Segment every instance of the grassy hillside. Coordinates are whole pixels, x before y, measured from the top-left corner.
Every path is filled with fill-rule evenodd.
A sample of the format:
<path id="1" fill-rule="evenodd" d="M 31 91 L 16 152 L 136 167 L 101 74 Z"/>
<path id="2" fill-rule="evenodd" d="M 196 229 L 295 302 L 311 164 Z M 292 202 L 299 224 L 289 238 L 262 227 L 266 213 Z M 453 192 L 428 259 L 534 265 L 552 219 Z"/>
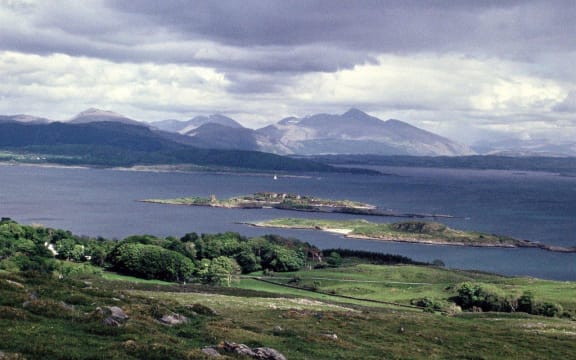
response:
<path id="1" fill-rule="evenodd" d="M 220 287 L 209 287 L 197 285 L 157 285 L 105 279 L 92 275 L 78 275 L 61 279 L 28 273 L 0 273 L 0 329 L 3 335 L 0 339 L 0 349 L 8 358 L 51 359 L 203 359 L 201 349 L 227 341 L 246 344 L 251 347 L 272 347 L 291 359 L 380 359 L 384 358 L 445 359 L 494 359 L 517 358 L 527 359 L 572 358 L 576 353 L 576 323 L 570 320 L 522 314 L 484 313 L 466 313 L 450 316 L 395 308 L 342 303 L 311 298 L 304 293 L 279 294 Z M 367 267 L 373 275 L 393 274 L 397 277 L 412 280 L 431 269 L 381 267 Z M 112 306 L 120 307 L 128 317 L 120 326 L 104 325 L 101 310 Z M 378 289 L 378 297 L 403 301 L 401 285 Z M 162 324 L 158 319 L 167 314 L 180 314 L 190 319 L 185 324 L 170 326 Z M 461 279 L 470 276 L 446 272 L 445 280 Z M 239 356 L 219 350 L 231 358 Z M 333 271 L 323 276 L 335 276 Z M 438 274 L 433 271 L 428 278 Z"/>
<path id="2" fill-rule="evenodd" d="M 230 350 L 236 344 L 243 344 L 252 349 L 273 348 L 289 359 L 509 359 L 573 358 L 576 354 L 576 283 L 517 278 L 419 265 L 401 256 L 342 250 L 330 250 L 322 254 L 308 244 L 275 236 L 249 239 L 233 233 L 198 235 L 191 232 L 180 239 L 172 237 L 132 236 L 118 242 L 76 236 L 63 230 L 21 225 L 4 218 L 0 224 L 0 359 L 203 359 L 208 347 L 228 358 L 248 359 Z M 243 271 L 260 267 L 260 271 Z"/>

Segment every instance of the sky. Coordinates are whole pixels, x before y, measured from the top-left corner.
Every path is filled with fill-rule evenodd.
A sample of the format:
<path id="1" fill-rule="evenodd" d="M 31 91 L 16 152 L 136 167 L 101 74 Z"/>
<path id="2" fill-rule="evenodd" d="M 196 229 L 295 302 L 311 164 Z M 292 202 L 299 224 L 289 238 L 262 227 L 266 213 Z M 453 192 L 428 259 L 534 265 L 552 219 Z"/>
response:
<path id="1" fill-rule="evenodd" d="M 195 116 L 219 113 L 232 117 L 248 127 L 258 128 L 290 116 L 304 116 L 317 113 L 342 113 L 353 107 L 385 120 L 395 118 L 468 144 L 496 138 L 539 139 L 566 141 L 576 139 L 576 1 L 572 0 L 451 0 L 161 0 L 0 0 L 0 115 L 26 114 L 64 121 L 91 107 L 117 112 L 138 120 L 188 119 Z"/>

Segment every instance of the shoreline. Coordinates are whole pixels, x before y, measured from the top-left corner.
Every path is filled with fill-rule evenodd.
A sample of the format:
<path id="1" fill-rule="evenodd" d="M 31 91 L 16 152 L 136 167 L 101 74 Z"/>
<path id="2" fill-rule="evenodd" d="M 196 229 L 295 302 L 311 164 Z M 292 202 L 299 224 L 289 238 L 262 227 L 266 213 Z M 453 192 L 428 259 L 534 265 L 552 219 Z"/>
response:
<path id="1" fill-rule="evenodd" d="M 305 208 L 283 204 L 279 202 L 256 202 L 234 203 L 215 203 L 206 201 L 202 202 L 186 201 L 186 197 L 179 199 L 148 199 L 136 200 L 139 202 L 167 205 L 194 206 L 231 209 L 273 209 L 289 211 L 320 213 L 336 213 L 363 216 L 398 217 L 399 218 L 458 218 L 457 216 L 442 214 L 414 213 L 398 213 L 380 210 L 374 206 L 349 206 L 327 205 L 315 205 Z"/>
<path id="2" fill-rule="evenodd" d="M 0 161 L 0 166 L 15 167 L 23 166 L 26 167 L 51 168 L 66 169 L 76 169 L 91 170 L 89 169 L 116 171 L 133 172 L 166 173 L 203 173 L 221 175 L 250 176 L 259 177 L 273 177 L 275 174 L 277 178 L 321 179 L 321 176 L 305 175 L 295 175 L 277 172 L 267 171 L 257 171 L 250 169 L 245 170 L 232 168 L 228 170 L 224 169 L 208 168 L 199 167 L 195 168 L 189 167 L 185 164 L 181 167 L 177 165 L 136 165 L 129 167 L 121 167 L 123 166 L 114 167 L 91 165 L 64 165 L 56 163 L 42 163 L 20 162 Z"/>
<path id="3" fill-rule="evenodd" d="M 561 253 L 576 253 L 576 248 L 569 248 L 538 243 L 525 240 L 518 240 L 518 243 L 514 244 L 473 243 L 455 242 L 451 242 L 440 239 L 424 239 L 413 237 L 408 237 L 404 238 L 400 237 L 387 237 L 369 236 L 353 233 L 354 229 L 342 228 L 328 228 L 322 227 L 274 225 L 255 222 L 239 222 L 238 224 L 246 225 L 258 228 L 270 228 L 319 231 L 325 232 L 343 237 L 349 239 L 369 240 L 373 241 L 388 242 L 406 243 L 426 245 L 451 246 L 477 248 L 489 248 L 526 249 L 537 249 Z"/>
<path id="4" fill-rule="evenodd" d="M 23 166 L 26 167 L 52 168 L 75 169 L 80 169 L 84 170 L 89 169 L 98 169 L 98 167 L 85 166 L 77 165 L 64 165 L 53 163 L 34 163 L 16 162 L 0 161 L 0 166 L 15 167 Z"/>

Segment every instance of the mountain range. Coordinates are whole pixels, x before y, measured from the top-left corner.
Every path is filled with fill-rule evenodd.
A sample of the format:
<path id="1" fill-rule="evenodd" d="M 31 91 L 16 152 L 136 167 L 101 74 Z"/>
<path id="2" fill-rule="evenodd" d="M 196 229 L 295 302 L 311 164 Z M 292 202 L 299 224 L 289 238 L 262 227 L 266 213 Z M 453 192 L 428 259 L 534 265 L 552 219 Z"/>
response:
<path id="1" fill-rule="evenodd" d="M 428 156 L 452 156 L 471 155 L 475 152 L 467 146 L 413 126 L 399 120 L 392 119 L 385 121 L 367 114 L 357 109 L 352 109 L 340 115 L 318 114 L 301 118 L 291 117 L 283 119 L 276 123 L 256 130 L 246 128 L 234 120 L 222 115 L 201 116 L 187 121 L 170 120 L 151 123 L 151 126 L 167 131 L 175 132 L 192 137 L 197 147 L 254 150 L 286 155 L 354 154 L 405 155 Z"/>
<path id="2" fill-rule="evenodd" d="M 152 122 L 142 122 L 111 111 L 88 109 L 64 122 L 68 124 L 118 123 L 146 128 L 158 137 L 171 142 L 206 149 L 242 150 L 263 152 L 281 155 L 320 155 L 343 154 L 347 155 L 362 154 L 426 156 L 465 156 L 479 154 L 485 154 L 509 156 L 576 156 L 576 143 L 556 144 L 544 141 L 523 141 L 511 139 L 496 141 L 486 141 L 472 148 L 396 119 L 383 120 L 353 108 L 342 114 L 316 114 L 301 118 L 289 117 L 267 126 L 257 129 L 246 128 L 232 118 L 219 114 L 195 117 L 184 121 L 171 119 Z M 14 122 L 30 124 L 47 124 L 55 122 L 45 118 L 26 115 L 0 116 L 0 122 Z"/>
<path id="3" fill-rule="evenodd" d="M 290 117 L 259 129 L 251 129 L 244 127 L 237 121 L 221 114 L 195 117 L 186 121 L 166 120 L 148 123 L 139 121 L 114 112 L 91 108 L 64 122 L 68 124 L 115 123 L 145 127 L 160 137 L 174 142 L 199 148 L 258 151 L 283 155 L 361 154 L 434 156 L 457 156 L 474 154 L 473 150 L 466 146 L 395 119 L 385 121 L 369 115 L 357 109 L 352 109 L 340 115 L 328 114 L 317 114 L 302 118 Z M 47 119 L 25 115 L 0 116 L 0 122 L 7 121 L 25 122 L 31 124 L 45 124 L 54 122 Z"/>
<path id="4" fill-rule="evenodd" d="M 155 130 L 145 126 L 116 121 L 72 122 L 68 123 L 58 122 L 26 122 L 18 121 L 19 117 L 7 116 L 0 118 L 0 158 L 3 161 L 42 163 L 56 163 L 66 165 L 88 165 L 109 167 L 113 166 L 156 165 L 197 166 L 221 169 L 228 168 L 273 171 L 336 172 L 347 171 L 305 159 L 296 159 L 263 152 L 239 150 L 205 149 L 189 145 L 193 139 L 187 136 Z"/>

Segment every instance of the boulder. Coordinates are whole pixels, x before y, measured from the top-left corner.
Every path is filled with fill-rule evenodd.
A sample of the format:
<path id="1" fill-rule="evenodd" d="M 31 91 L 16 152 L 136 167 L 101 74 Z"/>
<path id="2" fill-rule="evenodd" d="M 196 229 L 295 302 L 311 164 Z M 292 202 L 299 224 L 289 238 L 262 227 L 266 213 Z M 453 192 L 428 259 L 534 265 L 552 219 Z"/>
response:
<path id="1" fill-rule="evenodd" d="M 169 315 L 165 315 L 163 316 L 158 320 L 162 323 L 169 326 L 179 325 L 188 322 L 188 318 L 183 315 L 177 314 L 171 314 Z"/>
<path id="2" fill-rule="evenodd" d="M 202 351 L 204 354 L 210 357 L 221 357 L 221 355 L 217 350 L 212 347 L 205 347 L 207 348 L 203 348 Z"/>
<path id="3" fill-rule="evenodd" d="M 186 305 L 186 309 L 190 310 L 195 313 L 202 315 L 204 315 L 215 316 L 219 314 L 213 309 L 207 306 L 198 303 Z"/>
<path id="4" fill-rule="evenodd" d="M 123 311 L 123 309 L 117 306 L 109 306 L 111 307 L 106 307 L 110 312 L 111 313 L 110 316 L 117 320 L 122 321 L 124 321 L 128 319 L 129 318 L 127 314 Z"/>
<path id="5" fill-rule="evenodd" d="M 267 360 L 286 360 L 286 357 L 278 351 L 272 348 L 264 347 L 260 347 L 258 348 L 254 348 L 253 350 L 256 355 L 257 360 L 258 359 Z"/>
<path id="6" fill-rule="evenodd" d="M 240 344 L 232 342 L 224 342 L 224 349 L 229 352 L 233 352 L 237 354 L 251 357 L 255 358 L 256 354 L 251 348 L 244 344 Z"/>
<path id="7" fill-rule="evenodd" d="M 107 326 L 118 327 L 122 325 L 129 317 L 120 307 L 114 306 L 106 306 L 102 308 L 98 306 L 95 311 L 95 315 L 102 318 L 102 323 Z"/>
<path id="8" fill-rule="evenodd" d="M 224 342 L 223 349 L 228 352 L 232 352 L 240 355 L 249 357 L 260 360 L 286 360 L 286 357 L 278 351 L 272 348 L 265 347 L 251 348 L 244 344 L 239 344 L 231 342 Z"/>
<path id="9" fill-rule="evenodd" d="M 337 334 L 333 333 L 322 333 L 324 334 L 320 334 L 320 336 L 333 340 L 337 340 L 338 338 Z"/>

